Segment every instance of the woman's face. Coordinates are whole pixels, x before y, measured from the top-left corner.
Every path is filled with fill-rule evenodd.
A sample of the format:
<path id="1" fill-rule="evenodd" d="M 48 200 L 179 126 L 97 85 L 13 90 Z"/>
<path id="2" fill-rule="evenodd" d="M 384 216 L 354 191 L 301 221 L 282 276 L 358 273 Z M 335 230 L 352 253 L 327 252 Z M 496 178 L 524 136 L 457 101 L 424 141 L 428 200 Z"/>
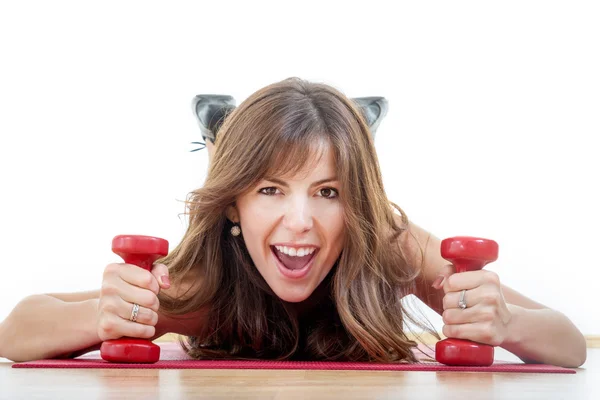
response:
<path id="1" fill-rule="evenodd" d="M 328 274 L 341 253 L 344 241 L 345 230 L 342 205 L 339 198 L 340 184 L 337 180 L 335 163 L 332 152 L 327 148 L 316 162 L 308 163 L 309 167 L 292 177 L 273 176 L 267 177 L 254 188 L 237 199 L 233 219 L 240 224 L 244 241 L 256 267 L 274 292 L 284 301 L 293 302 L 300 302 L 308 298 Z"/>

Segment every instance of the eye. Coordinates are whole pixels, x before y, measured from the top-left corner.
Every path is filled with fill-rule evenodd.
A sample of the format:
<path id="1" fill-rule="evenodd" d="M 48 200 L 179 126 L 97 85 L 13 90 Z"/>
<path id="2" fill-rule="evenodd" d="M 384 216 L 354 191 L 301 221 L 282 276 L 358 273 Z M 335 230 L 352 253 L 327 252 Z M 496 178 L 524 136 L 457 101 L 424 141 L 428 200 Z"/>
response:
<path id="1" fill-rule="evenodd" d="M 277 194 L 278 189 L 275 187 L 264 187 L 266 188 L 261 188 L 259 191 L 259 193 L 264 194 L 268 196 L 273 196 Z"/>
<path id="2" fill-rule="evenodd" d="M 326 198 L 331 199 L 337 198 L 339 194 L 337 190 L 333 188 L 322 188 L 324 189 L 320 189 L 319 191 L 322 197 Z"/>

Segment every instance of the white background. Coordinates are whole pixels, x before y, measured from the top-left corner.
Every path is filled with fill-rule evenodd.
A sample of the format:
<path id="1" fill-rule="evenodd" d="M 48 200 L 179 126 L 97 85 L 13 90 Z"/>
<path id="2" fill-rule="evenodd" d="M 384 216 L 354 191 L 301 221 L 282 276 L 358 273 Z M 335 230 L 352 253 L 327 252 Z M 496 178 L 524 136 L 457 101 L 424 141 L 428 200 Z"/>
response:
<path id="1" fill-rule="evenodd" d="M 386 96 L 391 108 L 377 133 L 376 144 L 388 194 L 414 221 L 440 237 L 464 234 L 494 238 L 500 245 L 500 259 L 488 267 L 499 273 L 503 282 L 542 303 L 567 314 L 585 334 L 600 334 L 598 306 L 600 217 L 598 138 L 600 131 L 600 7 L 597 2 L 558 1 L 348 2 L 197 2 L 41 2 L 21 1 L 0 4 L 0 235 L 2 255 L 0 320 L 4 319 L 20 299 L 34 293 L 88 290 L 99 287 L 104 266 L 120 259 L 109 250 L 113 235 L 135 233 L 166 237 L 173 247 L 184 235 L 183 198 L 204 181 L 207 163 L 206 152 L 189 153 L 200 134 L 190 107 L 192 96 L 201 93 L 231 94 L 240 102 L 262 86 L 293 76 L 328 83 L 352 97 Z M 439 330 L 442 319 L 429 313 Z"/>

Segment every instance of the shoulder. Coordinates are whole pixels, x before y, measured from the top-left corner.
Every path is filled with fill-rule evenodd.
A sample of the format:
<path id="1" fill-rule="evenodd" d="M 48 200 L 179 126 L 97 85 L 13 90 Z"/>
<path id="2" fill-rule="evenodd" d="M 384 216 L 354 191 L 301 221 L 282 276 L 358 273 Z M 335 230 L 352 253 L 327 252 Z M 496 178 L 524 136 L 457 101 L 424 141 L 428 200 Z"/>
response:
<path id="1" fill-rule="evenodd" d="M 398 244 L 401 248 L 407 264 L 412 269 L 421 272 L 422 278 L 432 283 L 443 268 L 448 265 L 448 261 L 442 258 L 440 252 L 441 240 L 434 235 L 418 225 L 411 221 L 403 221 L 400 215 L 394 213 L 394 217 L 397 224 L 406 228 L 398 238 Z"/>
<path id="2" fill-rule="evenodd" d="M 172 299 L 176 299 L 180 301 L 184 301 L 189 300 L 197 294 L 202 288 L 204 284 L 204 278 L 201 274 L 189 272 L 184 276 L 178 278 L 172 279 L 172 285 L 167 289 L 160 290 L 162 295 Z"/>
<path id="3" fill-rule="evenodd" d="M 181 313 L 177 308 L 186 303 L 193 303 L 195 295 L 202 289 L 203 284 L 203 280 L 202 276 L 195 274 L 193 275 L 189 274 L 184 278 L 174 281 L 170 288 L 161 290 L 161 298 L 169 306 L 159 309 L 159 316 L 156 328 L 156 337 L 169 333 L 173 333 L 188 336 L 192 336 L 197 335 L 206 322 L 209 311 L 209 307 L 204 307 Z"/>
<path id="4" fill-rule="evenodd" d="M 442 312 L 442 303 L 444 294 L 443 290 L 436 290 L 431 286 L 440 273 L 448 266 L 449 262 L 441 257 L 440 248 L 441 244 L 441 240 L 434 235 L 418 225 L 411 221 L 403 222 L 400 215 L 394 214 L 397 223 L 405 228 L 403 232 L 398 238 L 398 244 L 401 248 L 404 258 L 406 266 L 412 270 L 416 276 L 414 283 L 411 287 L 409 293 L 414 295 L 431 308 L 438 312 Z"/>
<path id="5" fill-rule="evenodd" d="M 443 289 L 433 289 L 432 284 L 440 274 L 448 275 L 448 269 L 452 269 L 451 263 L 443 258 L 440 251 L 441 245 L 441 240 L 431 233 L 410 221 L 407 228 L 399 238 L 399 242 L 406 259 L 407 265 L 419 273 L 411 292 L 431 308 L 441 314 L 443 310 L 443 298 L 445 293 Z M 536 302 L 502 283 L 501 289 L 507 303 L 531 309 L 546 308 L 546 306 Z M 397 222 L 401 222 L 400 215 L 395 215 Z"/>

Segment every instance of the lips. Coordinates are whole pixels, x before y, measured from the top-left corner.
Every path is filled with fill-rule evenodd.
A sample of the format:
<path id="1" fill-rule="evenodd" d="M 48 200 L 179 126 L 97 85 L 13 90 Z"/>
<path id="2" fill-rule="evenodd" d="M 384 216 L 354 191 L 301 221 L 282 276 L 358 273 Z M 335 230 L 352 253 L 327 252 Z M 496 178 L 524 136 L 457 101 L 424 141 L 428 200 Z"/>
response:
<path id="1" fill-rule="evenodd" d="M 304 265 L 294 265 L 299 268 L 289 268 L 283 260 L 282 262 L 282 257 L 289 261 L 291 257 L 281 253 L 273 246 L 271 246 L 271 252 L 281 274 L 288 278 L 295 279 L 299 279 L 307 275 L 311 268 L 314 263 L 314 261 L 319 250 L 318 249 L 311 254 L 303 257 L 293 257 L 299 259 L 293 262 L 297 263 L 304 263 Z"/>
<path id="2" fill-rule="evenodd" d="M 292 256 L 284 253 L 275 248 L 274 252 L 276 256 L 283 265 L 289 269 L 294 270 L 300 269 L 307 265 L 312 258 L 316 252 L 313 252 L 304 256 Z"/>

